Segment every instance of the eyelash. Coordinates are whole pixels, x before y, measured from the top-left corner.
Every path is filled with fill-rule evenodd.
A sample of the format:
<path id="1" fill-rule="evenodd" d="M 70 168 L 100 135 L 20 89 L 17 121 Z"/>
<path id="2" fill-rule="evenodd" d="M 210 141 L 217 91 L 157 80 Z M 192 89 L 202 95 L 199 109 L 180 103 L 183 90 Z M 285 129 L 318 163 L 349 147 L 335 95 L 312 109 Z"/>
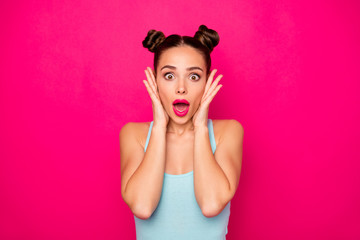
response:
<path id="1" fill-rule="evenodd" d="M 173 74 L 170 72 L 168 72 L 164 74 L 164 78 L 167 79 L 166 76 L 168 74 Z M 200 76 L 198 74 L 194 73 L 193 75 L 195 75 L 199 78 L 196 80 L 194 81 L 198 81 L 200 78 Z M 169 80 L 169 79 L 168 78 L 168 80 Z M 171 80 L 171 79 L 170 78 L 170 80 Z"/>

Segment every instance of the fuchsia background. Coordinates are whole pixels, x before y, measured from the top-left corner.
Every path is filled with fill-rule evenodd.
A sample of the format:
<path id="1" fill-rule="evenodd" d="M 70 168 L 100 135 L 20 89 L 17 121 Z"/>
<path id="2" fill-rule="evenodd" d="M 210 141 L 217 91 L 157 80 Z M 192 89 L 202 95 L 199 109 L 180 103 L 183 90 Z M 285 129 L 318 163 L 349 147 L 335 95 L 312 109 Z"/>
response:
<path id="1" fill-rule="evenodd" d="M 119 130 L 128 121 L 152 121 L 151 101 L 142 82 L 145 78 L 144 69 L 153 64 L 153 55 L 140 44 L 150 29 L 162 30 L 166 36 L 175 33 L 192 36 L 202 23 L 219 32 L 220 42 L 212 54 L 213 66 L 224 76 L 221 82 L 223 86 L 211 103 L 209 119 L 237 119 L 245 128 L 243 165 L 239 188 L 232 202 L 228 239 L 310 239 L 360 239 L 360 155 L 359 151 L 360 123 L 359 97 L 360 83 L 360 9 L 358 1 L 280 1 L 206 1 L 189 2 L 179 1 L 128 1 L 9 1 L 0 3 L 1 28 L 0 89 L 0 239 L 136 239 L 133 215 L 121 198 L 120 185 Z"/>

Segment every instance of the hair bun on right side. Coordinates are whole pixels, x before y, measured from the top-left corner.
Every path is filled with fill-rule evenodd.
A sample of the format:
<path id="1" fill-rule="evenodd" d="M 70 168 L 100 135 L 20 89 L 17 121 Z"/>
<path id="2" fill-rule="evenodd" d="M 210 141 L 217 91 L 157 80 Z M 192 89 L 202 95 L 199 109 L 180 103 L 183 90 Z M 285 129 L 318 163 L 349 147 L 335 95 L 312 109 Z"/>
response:
<path id="1" fill-rule="evenodd" d="M 207 28 L 205 25 L 200 25 L 200 26 L 197 32 L 195 33 L 194 38 L 198 39 L 202 44 L 208 48 L 210 52 L 212 52 L 214 48 L 214 47 L 218 45 L 220 39 L 218 34 L 215 30 Z"/>
<path id="2" fill-rule="evenodd" d="M 163 32 L 154 30 L 152 29 L 153 30 L 149 30 L 147 35 L 145 39 L 144 39 L 142 43 L 144 48 L 149 48 L 147 49 L 151 52 L 155 52 L 158 46 L 165 40 L 165 36 Z"/>

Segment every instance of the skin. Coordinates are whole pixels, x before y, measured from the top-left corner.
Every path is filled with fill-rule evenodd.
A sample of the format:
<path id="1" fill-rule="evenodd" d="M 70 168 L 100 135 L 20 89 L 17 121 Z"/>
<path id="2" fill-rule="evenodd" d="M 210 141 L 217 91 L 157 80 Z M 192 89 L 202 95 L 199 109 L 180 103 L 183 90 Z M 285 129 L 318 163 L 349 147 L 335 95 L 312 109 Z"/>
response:
<path id="1" fill-rule="evenodd" d="M 160 199 L 164 174 L 182 174 L 194 170 L 194 182 L 195 196 L 204 216 L 213 217 L 220 213 L 225 206 L 233 197 L 237 188 L 240 176 L 242 157 L 243 127 L 237 120 L 213 120 L 215 140 L 217 148 L 213 155 L 207 126 L 209 105 L 216 94 L 222 86 L 218 84 L 223 75 L 219 75 L 214 81 L 215 70 L 207 74 L 205 62 L 201 54 L 191 47 L 183 46 L 169 49 L 165 51 L 159 60 L 158 68 L 155 72 L 149 67 L 145 72 L 148 81 L 143 81 L 151 98 L 154 117 L 154 123 L 147 151 L 143 153 L 150 123 L 127 123 L 120 132 L 121 169 L 122 197 L 129 206 L 135 216 L 144 219 L 149 218 L 157 206 Z M 176 116 L 172 108 L 174 99 L 187 99 L 191 105 L 188 114 L 183 117 Z M 204 70 L 194 69 L 188 72 L 187 68 L 196 66 Z M 167 65 L 171 65 L 175 68 L 162 68 Z"/>

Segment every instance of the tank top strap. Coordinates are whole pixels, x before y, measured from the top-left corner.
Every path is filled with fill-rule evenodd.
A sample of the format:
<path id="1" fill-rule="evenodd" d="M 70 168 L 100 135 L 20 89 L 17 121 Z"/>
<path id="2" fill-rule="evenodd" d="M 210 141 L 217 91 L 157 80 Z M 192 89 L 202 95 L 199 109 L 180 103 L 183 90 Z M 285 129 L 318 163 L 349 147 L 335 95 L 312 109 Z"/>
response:
<path id="1" fill-rule="evenodd" d="M 144 151 L 145 153 L 150 139 L 152 127 L 153 125 L 153 121 L 151 121 L 150 126 L 148 132 L 146 143 L 145 146 Z"/>
<path id="2" fill-rule="evenodd" d="M 213 123 L 212 119 L 208 119 L 208 121 L 209 137 L 210 141 L 213 154 L 214 153 L 216 149 L 216 143 L 214 134 Z M 150 139 L 152 127 L 153 125 L 153 121 L 151 121 L 150 126 L 148 132 L 148 133 L 144 150 L 145 153 Z"/>
<path id="3" fill-rule="evenodd" d="M 208 119 L 208 123 L 209 135 L 210 142 L 211 144 L 212 152 L 215 153 L 216 147 L 216 143 L 214 134 L 213 123 L 212 119 Z"/>

